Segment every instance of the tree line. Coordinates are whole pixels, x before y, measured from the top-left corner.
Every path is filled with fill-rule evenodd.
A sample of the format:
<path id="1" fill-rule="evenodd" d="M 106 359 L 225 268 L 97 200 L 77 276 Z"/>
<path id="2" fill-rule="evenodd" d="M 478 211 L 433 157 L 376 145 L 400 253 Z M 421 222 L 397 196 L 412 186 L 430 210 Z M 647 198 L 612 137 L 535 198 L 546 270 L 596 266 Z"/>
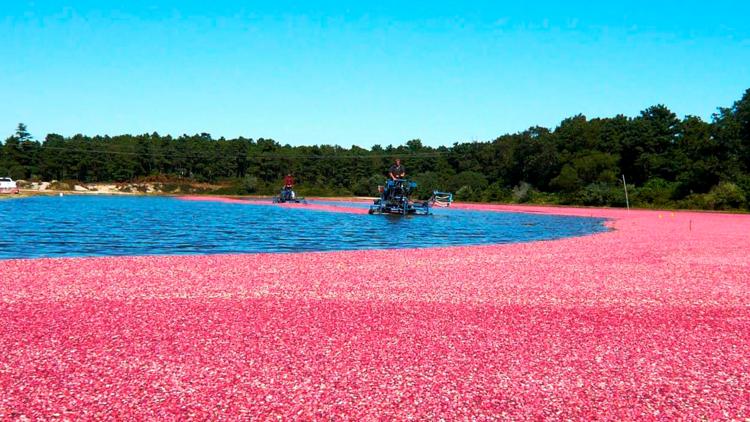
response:
<path id="1" fill-rule="evenodd" d="M 83 182 L 122 182 L 157 176 L 189 181 L 218 183 L 223 186 L 221 193 L 252 194 L 272 194 L 277 191 L 285 174 L 292 173 L 297 180 L 300 194 L 374 196 L 394 157 L 400 157 L 406 166 L 409 176 L 419 183 L 418 195 L 426 197 L 434 190 L 452 191 L 459 200 L 474 201 L 521 202 L 616 206 L 625 206 L 623 174 L 634 206 L 645 206 L 714 209 L 750 209 L 750 88 L 731 107 L 719 108 L 709 123 L 696 116 L 678 117 L 664 105 L 650 106 L 635 117 L 618 116 L 592 119 L 579 115 L 565 119 L 556 128 L 532 127 L 520 133 L 507 134 L 487 142 L 467 142 L 434 148 L 424 145 L 417 139 L 398 145 L 344 148 L 333 145 L 295 146 L 283 145 L 273 139 L 225 138 L 214 139 L 206 133 L 176 137 L 153 134 L 109 136 L 63 136 L 49 133 L 42 142 L 34 139 L 22 123 L 0 148 L 0 175 L 27 180 L 73 180 Z"/>

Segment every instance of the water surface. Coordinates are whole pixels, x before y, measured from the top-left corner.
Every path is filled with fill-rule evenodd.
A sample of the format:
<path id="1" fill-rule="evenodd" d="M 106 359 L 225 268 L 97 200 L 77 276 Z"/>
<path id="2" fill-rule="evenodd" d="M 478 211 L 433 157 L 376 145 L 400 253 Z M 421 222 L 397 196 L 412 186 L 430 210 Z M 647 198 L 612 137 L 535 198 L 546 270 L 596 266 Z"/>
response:
<path id="1" fill-rule="evenodd" d="M 425 247 L 523 242 L 584 235 L 605 231 L 603 219 L 501 212 L 484 212 L 436 208 L 431 216 L 389 216 L 327 212 L 302 209 L 214 202 L 185 201 L 167 197 L 71 196 L 40 196 L 0 202 L 0 259 L 47 257 L 198 254 L 286 252 Z M 368 204 L 348 204 L 359 207 Z"/>

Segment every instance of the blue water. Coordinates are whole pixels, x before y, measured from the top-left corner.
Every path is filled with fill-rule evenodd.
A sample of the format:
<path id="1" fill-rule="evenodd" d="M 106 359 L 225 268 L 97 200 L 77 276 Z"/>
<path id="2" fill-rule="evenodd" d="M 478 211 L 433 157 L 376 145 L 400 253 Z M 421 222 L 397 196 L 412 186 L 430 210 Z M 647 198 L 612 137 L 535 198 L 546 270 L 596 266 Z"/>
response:
<path id="1" fill-rule="evenodd" d="M 187 201 L 165 197 L 72 196 L 57 197 L 38 197 L 0 201 L 0 259 L 18 258 L 88 256 L 158 255 L 281 252 L 424 247 L 520 242 L 586 235 L 606 230 L 602 219 L 511 213 L 467 211 L 435 208 L 433 216 L 393 216 L 348 214 L 269 206 Z"/>

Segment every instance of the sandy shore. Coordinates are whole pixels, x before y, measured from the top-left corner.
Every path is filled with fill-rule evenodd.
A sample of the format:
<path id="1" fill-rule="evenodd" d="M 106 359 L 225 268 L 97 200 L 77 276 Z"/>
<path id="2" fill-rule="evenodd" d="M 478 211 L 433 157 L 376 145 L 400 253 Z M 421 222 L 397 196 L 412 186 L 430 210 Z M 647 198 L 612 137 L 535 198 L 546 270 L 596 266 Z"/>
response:
<path id="1" fill-rule="evenodd" d="M 13 260 L 0 262 L 0 345 L 0 418 L 147 419 L 321 419 L 492 418 L 515 419 L 744 419 L 750 414 L 750 216 L 706 213 L 467 205 L 463 208 L 607 217 L 615 230 L 590 236 L 524 244 L 408 250 L 204 256 Z"/>
<path id="2" fill-rule="evenodd" d="M 182 195 L 219 189 L 221 186 L 208 183 L 186 182 L 134 182 L 112 183 L 97 183 L 77 184 L 53 181 L 49 182 L 33 182 L 19 181 L 20 192 L 30 195 L 55 195 L 60 193 L 67 194 L 90 195 Z"/>

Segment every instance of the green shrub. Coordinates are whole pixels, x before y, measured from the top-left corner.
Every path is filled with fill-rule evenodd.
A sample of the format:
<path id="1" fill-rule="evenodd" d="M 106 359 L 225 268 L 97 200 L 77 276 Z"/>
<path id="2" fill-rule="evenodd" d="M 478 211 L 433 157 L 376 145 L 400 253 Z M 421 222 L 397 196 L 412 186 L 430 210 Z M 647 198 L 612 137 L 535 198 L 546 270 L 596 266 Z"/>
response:
<path id="1" fill-rule="evenodd" d="M 711 209 L 719 210 L 736 209 L 740 208 L 745 204 L 746 200 L 744 193 L 740 187 L 733 183 L 729 182 L 722 182 L 711 189 L 711 191 L 706 195 L 708 204 Z"/>
<path id="2" fill-rule="evenodd" d="M 243 195 L 244 193 L 241 188 L 239 183 L 234 184 L 222 186 L 210 192 L 211 194 L 216 195 Z M 174 190 L 170 192 L 175 192 Z"/>
<path id="3" fill-rule="evenodd" d="M 386 182 L 383 176 L 378 175 L 374 175 L 367 178 L 361 178 L 354 183 L 352 187 L 352 191 L 354 195 L 361 196 L 379 196 L 378 187 L 379 185 L 383 185 Z"/>
<path id="4" fill-rule="evenodd" d="M 530 194 L 532 187 L 529 183 L 522 181 L 517 186 L 513 188 L 512 193 L 512 197 L 514 202 L 519 203 L 524 203 L 529 201 L 531 197 Z"/>
<path id="5" fill-rule="evenodd" d="M 496 182 L 488 186 L 484 191 L 481 196 L 481 200 L 487 202 L 507 202 L 511 200 L 513 195 L 513 191 L 504 186 L 500 182 Z"/>
<path id="6" fill-rule="evenodd" d="M 239 188 L 239 192 L 243 194 L 252 194 L 256 193 L 259 189 L 261 183 L 257 177 L 248 175 L 244 177 L 241 181 Z"/>
<path id="7" fill-rule="evenodd" d="M 578 190 L 581 186 L 582 182 L 578 175 L 577 170 L 567 163 L 561 170 L 559 175 L 551 180 L 550 185 L 553 188 L 565 192 L 573 192 Z"/>
<path id="8" fill-rule="evenodd" d="M 745 198 L 745 203 L 744 208 L 750 208 L 750 175 L 743 175 L 737 180 L 737 184 L 740 188 Z"/>
<path id="9" fill-rule="evenodd" d="M 708 194 L 694 194 L 689 195 L 681 200 L 678 201 L 677 204 L 679 208 L 690 209 L 710 209 L 709 204 L 708 198 Z"/>
<path id="10" fill-rule="evenodd" d="M 457 192 L 462 188 L 467 186 L 471 188 L 473 192 L 482 192 L 489 184 L 486 177 L 480 173 L 469 171 L 464 171 L 450 178 L 447 184 L 448 189 Z"/>
<path id="11" fill-rule="evenodd" d="M 77 182 L 73 181 L 52 181 L 48 187 L 49 191 L 50 190 L 66 191 L 73 190 L 73 188 Z"/>
<path id="12" fill-rule="evenodd" d="M 413 179 L 417 184 L 417 188 L 414 194 L 416 198 L 427 199 L 431 197 L 434 191 L 450 191 L 448 184 L 443 180 L 441 180 L 435 172 L 426 172 L 415 175 Z"/>
<path id="13" fill-rule="evenodd" d="M 477 201 L 477 197 L 478 197 L 477 193 L 471 186 L 465 185 L 456 191 L 454 196 L 456 200 L 463 201 Z"/>
<path id="14" fill-rule="evenodd" d="M 669 182 L 660 178 L 651 178 L 641 187 L 632 192 L 632 199 L 633 203 L 640 205 L 671 206 L 679 184 L 675 182 Z"/>
<path id="15" fill-rule="evenodd" d="M 554 193 L 543 192 L 535 189 L 530 189 L 529 194 L 528 203 L 543 205 L 548 204 L 556 204 L 560 203 L 560 196 Z"/>
<path id="16" fill-rule="evenodd" d="M 16 165 L 11 167 L 9 171 L 9 175 L 12 179 L 16 180 L 17 179 L 25 179 L 27 176 L 28 172 L 26 166 Z"/>
<path id="17" fill-rule="evenodd" d="M 295 186 L 295 192 L 300 196 L 319 196 L 323 197 L 342 196 L 351 196 L 352 192 L 344 188 L 319 185 L 317 184 L 312 185 L 304 184 Z M 266 193 L 268 194 L 277 195 L 279 191 L 275 189 Z"/>
<path id="18" fill-rule="evenodd" d="M 588 185 L 579 192 L 579 199 L 584 205 L 595 206 L 604 206 L 608 205 L 617 206 L 625 206 L 625 198 L 623 189 L 613 185 L 602 182 L 596 182 Z"/>

